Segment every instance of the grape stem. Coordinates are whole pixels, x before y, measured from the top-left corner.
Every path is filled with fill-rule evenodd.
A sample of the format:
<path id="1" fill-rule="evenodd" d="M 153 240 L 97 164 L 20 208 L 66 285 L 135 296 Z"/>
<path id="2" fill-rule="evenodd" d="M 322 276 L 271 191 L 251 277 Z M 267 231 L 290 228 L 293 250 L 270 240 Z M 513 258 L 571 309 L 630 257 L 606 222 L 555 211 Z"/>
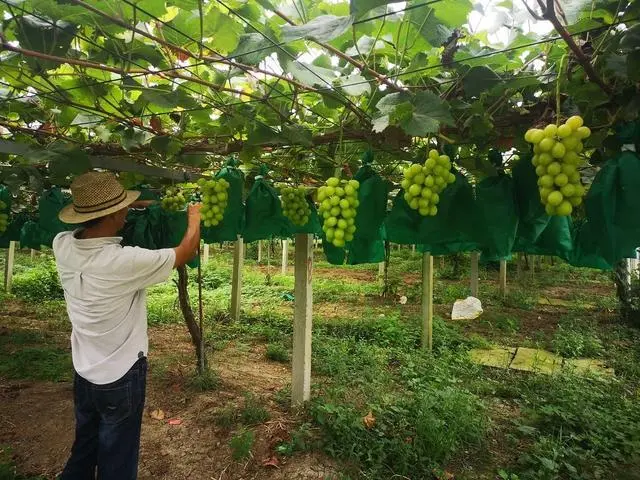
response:
<path id="1" fill-rule="evenodd" d="M 561 112 L 561 85 L 564 66 L 565 61 L 568 54 L 564 54 L 561 58 L 560 61 L 558 75 L 556 85 L 556 126 L 559 126 L 560 122 Z"/>

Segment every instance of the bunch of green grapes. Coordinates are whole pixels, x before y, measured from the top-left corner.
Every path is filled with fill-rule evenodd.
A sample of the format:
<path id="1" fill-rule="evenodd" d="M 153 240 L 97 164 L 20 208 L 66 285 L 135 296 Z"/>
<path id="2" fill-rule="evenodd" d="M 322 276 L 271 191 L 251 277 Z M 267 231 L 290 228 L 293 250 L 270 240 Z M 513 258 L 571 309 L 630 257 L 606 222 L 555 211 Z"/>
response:
<path id="1" fill-rule="evenodd" d="M 417 164 L 413 164 L 404 170 L 404 178 L 401 185 L 404 190 L 404 198 L 411 208 L 418 211 L 421 216 L 435 216 L 438 211 L 437 205 L 440 199 L 439 194 L 445 189 L 447 185 L 455 182 L 455 176 L 451 171 L 452 164 L 450 158 L 446 155 L 440 155 L 437 150 L 432 149 L 429 153 L 424 165 Z"/>
<path id="2" fill-rule="evenodd" d="M 224 214 L 228 201 L 228 192 L 229 185 L 228 181 L 222 178 L 218 179 L 206 179 L 202 178 L 197 181 L 202 200 L 201 215 L 202 220 L 205 227 L 217 226 L 223 220 Z"/>
<path id="3" fill-rule="evenodd" d="M 169 187 L 166 191 L 164 196 L 161 201 L 161 204 L 164 209 L 170 211 L 178 211 L 183 210 L 186 206 L 187 201 L 186 200 L 183 191 L 180 187 Z"/>
<path id="4" fill-rule="evenodd" d="M 8 210 L 8 206 L 4 201 L 0 200 L 0 234 L 4 233 L 7 229 L 9 220 Z"/>
<path id="5" fill-rule="evenodd" d="M 581 182 L 581 178 L 578 168 L 584 160 L 579 155 L 584 149 L 582 141 L 590 136 L 591 132 L 589 128 L 583 125 L 583 119 L 579 116 L 571 116 L 563 125 L 549 124 L 543 129 L 534 128 L 527 131 L 525 135 L 525 140 L 533 145 L 534 156 L 532 162 L 536 169 L 540 196 L 542 202 L 548 215 L 567 216 L 571 215 L 573 208 L 581 204 L 585 193 L 585 189 Z"/>
<path id="6" fill-rule="evenodd" d="M 293 224 L 300 226 L 306 225 L 308 223 L 311 212 L 311 210 L 306 199 L 306 189 L 303 187 L 285 187 L 281 189 L 281 197 L 283 212 L 286 217 L 290 219 Z"/>
<path id="7" fill-rule="evenodd" d="M 318 201 L 320 202 L 319 211 L 323 218 L 323 229 L 327 240 L 337 247 L 344 247 L 346 242 L 352 241 L 356 230 L 355 223 L 356 212 L 359 205 L 358 196 L 359 182 L 356 180 L 340 180 L 332 176 L 326 181 L 326 185 L 319 188 L 318 193 Z"/>

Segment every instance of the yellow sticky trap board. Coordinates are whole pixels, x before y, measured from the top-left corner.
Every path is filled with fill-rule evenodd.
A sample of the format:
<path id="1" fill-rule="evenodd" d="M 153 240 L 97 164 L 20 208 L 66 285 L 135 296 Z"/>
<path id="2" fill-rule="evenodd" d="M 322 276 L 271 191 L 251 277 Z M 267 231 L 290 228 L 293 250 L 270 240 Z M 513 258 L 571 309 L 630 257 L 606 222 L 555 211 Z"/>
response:
<path id="1" fill-rule="evenodd" d="M 579 375 L 591 374 L 599 376 L 613 376 L 615 371 L 611 368 L 605 367 L 603 360 L 584 358 L 580 359 L 565 359 L 563 367 Z"/>
<path id="2" fill-rule="evenodd" d="M 516 351 L 516 348 L 496 348 L 491 350 L 477 349 L 473 349 L 469 351 L 469 354 L 472 362 L 482 365 L 499 368 L 508 368 Z"/>
<path id="3" fill-rule="evenodd" d="M 519 347 L 513 360 L 511 363 L 510 368 L 517 370 L 526 371 L 545 373 L 554 373 L 562 367 L 562 357 L 543 350 Z"/>

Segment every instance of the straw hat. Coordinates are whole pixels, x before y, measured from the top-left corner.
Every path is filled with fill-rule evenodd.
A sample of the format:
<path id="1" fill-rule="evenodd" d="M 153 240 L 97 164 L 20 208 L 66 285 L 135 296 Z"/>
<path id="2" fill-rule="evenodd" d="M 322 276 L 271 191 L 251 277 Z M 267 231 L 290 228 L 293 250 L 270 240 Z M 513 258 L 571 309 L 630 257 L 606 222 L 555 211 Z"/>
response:
<path id="1" fill-rule="evenodd" d="M 77 224 L 103 217 L 127 207 L 139 197 L 140 192 L 125 190 L 112 173 L 104 172 L 91 172 L 78 176 L 71 184 L 72 199 L 73 203 L 63 208 L 59 213 L 59 217 L 62 222 L 69 224 Z"/>

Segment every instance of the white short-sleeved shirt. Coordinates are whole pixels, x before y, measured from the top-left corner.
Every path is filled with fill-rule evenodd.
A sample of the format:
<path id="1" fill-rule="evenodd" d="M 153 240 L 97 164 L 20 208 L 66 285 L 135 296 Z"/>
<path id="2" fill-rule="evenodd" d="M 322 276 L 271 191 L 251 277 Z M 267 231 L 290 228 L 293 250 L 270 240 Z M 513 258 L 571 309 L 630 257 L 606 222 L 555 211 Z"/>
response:
<path id="1" fill-rule="evenodd" d="M 170 277 L 175 261 L 174 249 L 151 250 L 134 247 L 121 247 L 121 237 L 109 237 L 90 239 L 77 239 L 74 232 L 62 232 L 53 240 L 53 249 L 72 327 L 71 342 L 74 368 L 81 377 L 94 384 L 108 384 L 121 378 L 141 356 L 146 356 L 148 349 L 146 300 L 145 288 L 164 281 Z"/>

